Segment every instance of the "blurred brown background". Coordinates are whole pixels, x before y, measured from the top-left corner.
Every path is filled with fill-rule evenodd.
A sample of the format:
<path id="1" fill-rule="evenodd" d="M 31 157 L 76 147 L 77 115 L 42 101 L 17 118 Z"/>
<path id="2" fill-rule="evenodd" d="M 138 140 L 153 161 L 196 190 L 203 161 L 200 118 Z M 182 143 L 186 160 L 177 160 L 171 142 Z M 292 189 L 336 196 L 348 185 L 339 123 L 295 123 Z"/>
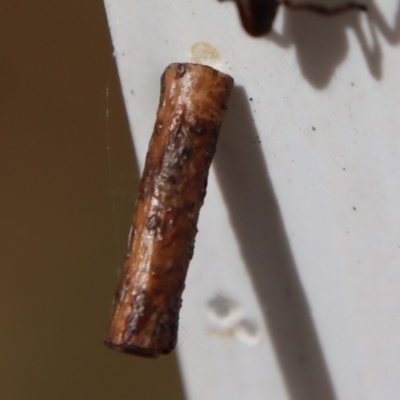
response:
<path id="1" fill-rule="evenodd" d="M 92 399 L 100 400 L 157 399 L 183 399 L 175 357 L 170 356 L 155 360 L 140 359 L 108 350 L 102 343 L 111 308 L 112 298 L 123 261 L 136 193 L 137 173 L 133 149 L 118 80 L 104 8 L 102 0 L 35 1 L 22 0 L 13 2 L 3 2 L 0 18 L 1 41 L 0 142 L 0 322 L 0 396 L 1 400 Z"/>

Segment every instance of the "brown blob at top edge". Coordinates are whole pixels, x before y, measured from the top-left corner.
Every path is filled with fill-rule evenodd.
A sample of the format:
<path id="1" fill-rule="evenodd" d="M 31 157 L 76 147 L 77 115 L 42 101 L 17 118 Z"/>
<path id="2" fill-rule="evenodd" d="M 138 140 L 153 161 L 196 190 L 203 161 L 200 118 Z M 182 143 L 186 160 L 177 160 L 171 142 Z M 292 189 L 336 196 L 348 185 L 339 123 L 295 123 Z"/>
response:
<path id="1" fill-rule="evenodd" d="M 267 33 L 272 29 L 272 25 L 276 15 L 278 7 L 281 4 L 275 0 L 235 0 L 238 8 L 242 24 L 247 33 L 255 37 L 261 36 Z"/>

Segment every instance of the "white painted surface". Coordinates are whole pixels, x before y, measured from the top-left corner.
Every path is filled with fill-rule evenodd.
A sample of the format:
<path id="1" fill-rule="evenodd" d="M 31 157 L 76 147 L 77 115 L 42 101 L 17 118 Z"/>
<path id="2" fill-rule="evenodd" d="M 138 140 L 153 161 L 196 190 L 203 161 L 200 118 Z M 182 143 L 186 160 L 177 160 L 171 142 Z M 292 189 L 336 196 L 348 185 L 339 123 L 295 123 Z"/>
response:
<path id="1" fill-rule="evenodd" d="M 260 39 L 251 38 L 241 29 L 234 3 L 213 0 L 193 1 L 169 1 L 105 0 L 127 109 L 139 163 L 142 168 L 154 122 L 159 94 L 159 77 L 169 63 L 190 61 L 190 48 L 197 42 L 209 43 L 219 51 L 218 67 L 233 76 L 236 84 L 211 173 L 206 201 L 201 213 L 195 255 L 190 267 L 183 303 L 178 350 L 188 398 L 195 400 L 249 399 L 298 400 L 395 400 L 400 398 L 400 72 L 400 19 L 397 0 L 386 0 L 377 5 L 368 0 L 369 16 L 354 12 L 331 18 L 281 9 L 275 25 L 276 33 Z"/>

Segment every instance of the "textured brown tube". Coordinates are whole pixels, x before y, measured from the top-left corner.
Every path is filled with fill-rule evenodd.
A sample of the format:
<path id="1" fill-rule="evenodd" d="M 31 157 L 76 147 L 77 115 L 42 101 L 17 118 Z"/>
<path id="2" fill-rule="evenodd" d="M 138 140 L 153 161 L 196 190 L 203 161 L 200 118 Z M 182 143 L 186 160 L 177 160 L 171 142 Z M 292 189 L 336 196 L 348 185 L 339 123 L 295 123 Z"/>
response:
<path id="1" fill-rule="evenodd" d="M 139 196 L 133 221 L 129 250 L 119 285 L 115 295 L 112 319 L 104 340 L 107 346 L 128 353 L 149 357 L 154 357 L 171 352 L 176 345 L 179 313 L 188 266 L 193 254 L 198 216 L 206 191 L 208 172 L 215 150 L 220 127 L 224 116 L 233 82 L 231 77 L 207 66 L 192 64 L 170 64 L 161 77 L 161 95 L 153 134 L 150 142 L 139 190 Z"/>

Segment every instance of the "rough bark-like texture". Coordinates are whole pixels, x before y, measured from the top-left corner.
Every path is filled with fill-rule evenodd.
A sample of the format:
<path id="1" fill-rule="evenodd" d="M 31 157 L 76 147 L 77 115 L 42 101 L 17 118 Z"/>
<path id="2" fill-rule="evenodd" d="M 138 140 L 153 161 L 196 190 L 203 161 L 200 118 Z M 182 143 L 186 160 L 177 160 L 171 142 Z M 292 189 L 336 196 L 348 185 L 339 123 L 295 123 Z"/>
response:
<path id="1" fill-rule="evenodd" d="M 215 150 L 219 131 L 233 84 L 231 77 L 209 67 L 195 64 L 170 64 L 161 78 L 161 91 L 159 107 L 140 185 L 139 196 L 133 221 L 128 253 L 120 283 L 115 295 L 112 319 L 104 340 L 106 345 L 124 352 L 150 357 L 154 357 L 171 352 L 176 344 L 181 297 L 184 287 L 188 266 L 193 254 L 198 216 L 206 191 L 208 172 Z"/>

